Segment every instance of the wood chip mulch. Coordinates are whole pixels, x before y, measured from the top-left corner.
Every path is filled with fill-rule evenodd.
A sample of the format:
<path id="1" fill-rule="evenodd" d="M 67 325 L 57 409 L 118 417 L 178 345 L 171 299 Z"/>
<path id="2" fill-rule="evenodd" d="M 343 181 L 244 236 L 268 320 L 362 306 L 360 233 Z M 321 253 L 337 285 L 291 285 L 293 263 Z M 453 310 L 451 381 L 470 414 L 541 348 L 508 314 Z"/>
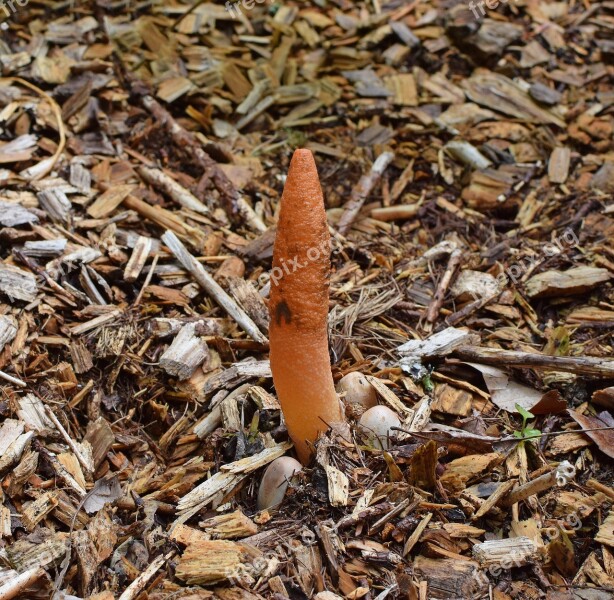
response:
<path id="1" fill-rule="evenodd" d="M 0 2 L 0 597 L 111 600 L 341 598 L 606 600 L 614 597 L 614 86 L 614 2 L 338 0 L 215 3 L 198 0 L 102 0 L 81 2 Z M 268 291 L 279 201 L 291 153 L 297 147 L 310 148 L 316 156 L 334 242 L 329 314 L 331 362 L 335 381 L 353 370 L 366 374 L 381 403 L 395 410 L 402 424 L 385 440 L 372 440 L 355 426 L 356 410 L 346 431 L 333 430 L 317 442 L 314 460 L 292 483 L 280 507 L 258 512 L 255 499 L 265 466 L 292 451 L 268 366 Z"/>

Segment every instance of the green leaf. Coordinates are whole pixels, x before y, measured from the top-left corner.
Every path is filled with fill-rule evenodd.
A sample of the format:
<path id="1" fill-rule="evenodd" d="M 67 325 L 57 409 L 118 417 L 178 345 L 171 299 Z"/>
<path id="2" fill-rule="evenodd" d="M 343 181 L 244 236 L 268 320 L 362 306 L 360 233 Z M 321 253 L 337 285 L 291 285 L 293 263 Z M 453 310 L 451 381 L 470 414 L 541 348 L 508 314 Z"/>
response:
<path id="1" fill-rule="evenodd" d="M 425 392 L 429 393 L 433 391 L 434 390 L 434 386 L 429 373 L 422 378 L 422 384 L 424 388 Z"/>
<path id="2" fill-rule="evenodd" d="M 541 435 L 541 431 L 537 429 L 524 429 L 522 433 L 524 438 L 533 438 L 540 437 Z"/>
<path id="3" fill-rule="evenodd" d="M 516 430 L 513 432 L 513 436 L 519 439 L 522 439 L 523 437 L 523 435 L 521 431 Z"/>
<path id="4" fill-rule="evenodd" d="M 535 415 L 529 411 L 525 409 L 520 405 L 516 402 L 515 407 L 518 412 L 523 418 L 525 421 L 527 420 L 535 417 Z"/>

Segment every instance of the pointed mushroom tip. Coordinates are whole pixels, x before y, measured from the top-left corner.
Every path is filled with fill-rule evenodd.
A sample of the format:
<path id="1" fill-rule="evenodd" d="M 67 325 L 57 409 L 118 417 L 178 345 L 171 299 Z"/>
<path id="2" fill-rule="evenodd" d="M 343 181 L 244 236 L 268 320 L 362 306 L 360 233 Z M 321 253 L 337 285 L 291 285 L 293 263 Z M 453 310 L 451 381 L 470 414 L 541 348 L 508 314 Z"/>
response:
<path id="1" fill-rule="evenodd" d="M 312 151 L 304 148 L 300 148 L 295 150 L 292 157 L 291 161 L 291 165 L 295 166 L 296 164 L 302 168 L 306 168 L 311 167 L 315 168 L 315 160 Z"/>

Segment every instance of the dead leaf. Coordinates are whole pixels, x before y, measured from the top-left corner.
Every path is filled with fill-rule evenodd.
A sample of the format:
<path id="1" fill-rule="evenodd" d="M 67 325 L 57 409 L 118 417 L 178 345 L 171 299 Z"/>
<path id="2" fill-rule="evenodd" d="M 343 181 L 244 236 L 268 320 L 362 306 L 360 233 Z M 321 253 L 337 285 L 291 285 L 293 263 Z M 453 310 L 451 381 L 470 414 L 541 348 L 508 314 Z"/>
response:
<path id="1" fill-rule="evenodd" d="M 97 512 L 107 503 L 111 503 L 123 495 L 117 476 L 112 478 L 99 480 L 95 483 L 94 487 L 89 493 L 84 502 L 83 507 L 89 515 Z"/>
<path id="2" fill-rule="evenodd" d="M 614 419 L 609 412 L 604 411 L 595 417 L 583 415 L 571 409 L 568 410 L 570 415 L 582 428 L 588 430 L 593 429 L 601 429 L 605 427 L 614 427 Z M 614 429 L 597 431 L 585 431 L 586 435 L 590 437 L 599 448 L 599 449 L 610 457 L 614 459 Z"/>

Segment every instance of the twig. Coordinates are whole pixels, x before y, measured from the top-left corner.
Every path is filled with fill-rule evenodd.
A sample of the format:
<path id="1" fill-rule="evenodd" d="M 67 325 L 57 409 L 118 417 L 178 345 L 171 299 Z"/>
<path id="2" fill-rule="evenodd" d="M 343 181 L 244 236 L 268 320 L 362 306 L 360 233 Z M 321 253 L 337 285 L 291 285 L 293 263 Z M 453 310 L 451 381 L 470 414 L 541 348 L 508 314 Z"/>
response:
<path id="1" fill-rule="evenodd" d="M 90 476 L 94 471 L 94 466 L 92 460 L 88 461 L 83 455 L 80 449 L 64 428 L 51 409 L 46 405 L 44 405 L 45 411 L 48 417 L 49 417 L 65 440 L 75 455 L 79 462 Z"/>
<path id="2" fill-rule="evenodd" d="M 201 214 L 208 215 L 210 214 L 208 207 L 204 204 L 190 192 L 161 170 L 144 166 L 137 167 L 137 172 L 143 180 L 152 185 L 166 194 L 179 204 L 185 208 Z"/>
<path id="3" fill-rule="evenodd" d="M 344 211 L 338 223 L 338 230 L 340 234 L 346 235 L 356 218 L 366 199 L 388 166 L 393 160 L 395 156 L 393 152 L 384 152 L 375 160 L 369 173 L 362 176 L 352 191 L 350 199 L 347 203 Z"/>
<path id="4" fill-rule="evenodd" d="M 450 326 L 454 326 L 461 321 L 473 313 L 482 308 L 497 297 L 500 293 L 498 290 L 496 293 L 479 298 L 469 303 L 459 310 L 447 317 L 444 322 Z"/>
<path id="5" fill-rule="evenodd" d="M 0 371 L 0 378 L 3 379 L 20 387 L 27 387 L 27 384 L 21 380 L 8 374 L 1 370 Z"/>
<path id="6" fill-rule="evenodd" d="M 567 357 L 553 356 L 492 348 L 483 348 L 471 346 L 461 346 L 454 350 L 450 355 L 465 361 L 508 367 L 521 367 L 539 369 L 545 369 L 572 373 L 578 375 L 590 375 L 599 377 L 610 378 L 614 377 L 614 361 L 596 357 Z"/>
<path id="7" fill-rule="evenodd" d="M 172 551 L 167 554 L 158 556 L 147 568 L 147 569 L 136 578 L 120 596 L 118 600 L 134 600 L 145 587 L 154 574 L 161 568 L 163 564 L 176 553 Z"/>
<path id="8" fill-rule="evenodd" d="M 0 588 L 0 600 L 10 600 L 14 598 L 24 591 L 25 587 L 26 588 L 45 575 L 45 571 L 40 567 L 34 567 L 23 572 L 2 585 Z"/>
<path id="9" fill-rule="evenodd" d="M 203 289 L 256 341 L 262 343 L 268 343 L 267 339 L 260 331 L 253 321 L 238 305 L 219 285 L 197 260 L 192 256 L 173 232 L 167 231 L 162 237 L 163 241 L 169 249 L 179 261 L 185 269 L 189 271 Z"/>
<path id="10" fill-rule="evenodd" d="M 568 461 L 563 461 L 553 470 L 529 482 L 514 489 L 503 497 L 498 503 L 502 506 L 509 507 L 516 503 L 524 500 L 543 491 L 547 490 L 557 485 L 560 480 L 567 481 L 574 477 L 576 470 Z"/>
<path id="11" fill-rule="evenodd" d="M 429 323 L 433 323 L 437 319 L 447 291 L 453 276 L 461 262 L 462 256 L 462 250 L 458 248 L 451 253 L 446 270 L 440 281 L 436 291 L 426 312 L 426 319 Z"/>
<path id="12" fill-rule="evenodd" d="M 151 281 L 152 278 L 159 259 L 159 255 L 155 254 L 151 265 L 141 289 L 136 299 L 135 298 L 134 306 L 138 306 L 147 287 Z"/>

